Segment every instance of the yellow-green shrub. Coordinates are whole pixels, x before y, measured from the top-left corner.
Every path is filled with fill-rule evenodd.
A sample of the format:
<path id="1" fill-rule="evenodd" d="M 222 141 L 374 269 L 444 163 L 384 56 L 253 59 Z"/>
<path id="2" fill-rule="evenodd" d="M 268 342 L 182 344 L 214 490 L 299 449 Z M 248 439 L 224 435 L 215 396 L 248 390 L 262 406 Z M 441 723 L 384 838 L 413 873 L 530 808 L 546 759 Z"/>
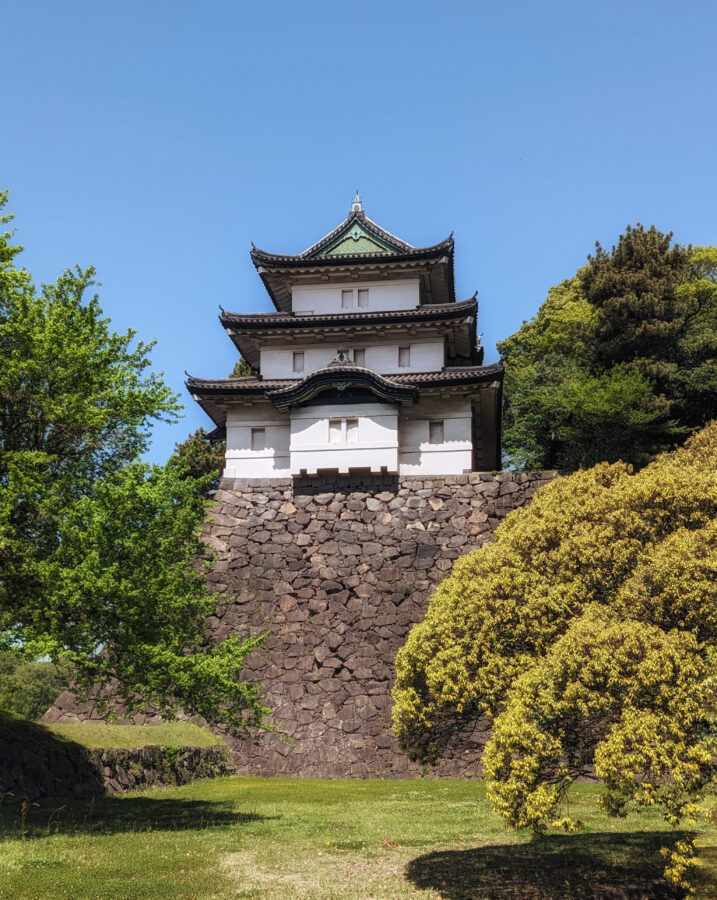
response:
<path id="1" fill-rule="evenodd" d="M 593 769 L 605 780 L 605 807 L 619 815 L 628 803 L 659 804 L 673 823 L 687 816 L 712 775 L 711 719 L 714 700 L 714 653 L 717 634 L 717 423 L 711 423 L 679 450 L 661 456 L 635 475 L 625 464 L 603 464 L 551 483 L 537 494 L 529 508 L 512 513 L 496 532 L 496 541 L 459 560 L 432 598 L 424 622 L 415 627 L 398 655 L 394 703 L 394 727 L 403 748 L 413 759 L 435 760 L 458 730 L 484 712 L 494 719 L 494 734 L 486 749 L 484 763 L 492 801 L 513 826 L 542 829 L 555 818 L 567 787 L 576 776 Z"/>

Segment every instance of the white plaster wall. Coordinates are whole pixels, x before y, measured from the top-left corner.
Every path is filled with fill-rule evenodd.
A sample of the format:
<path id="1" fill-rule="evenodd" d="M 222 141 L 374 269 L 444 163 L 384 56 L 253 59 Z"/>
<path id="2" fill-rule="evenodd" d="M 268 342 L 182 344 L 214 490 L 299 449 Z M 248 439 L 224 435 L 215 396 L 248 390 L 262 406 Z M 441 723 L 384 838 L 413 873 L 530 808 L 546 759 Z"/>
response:
<path id="1" fill-rule="evenodd" d="M 346 312 L 360 313 L 370 311 L 407 310 L 418 307 L 420 299 L 418 279 L 401 281 L 363 282 L 349 282 L 341 284 L 319 285 L 296 285 L 292 287 L 292 312 L 299 313 L 332 314 Z M 356 291 L 360 288 L 369 288 L 369 306 L 360 308 L 355 305 L 349 310 L 341 309 L 341 291 L 351 289 Z M 354 303 L 358 302 L 355 296 Z"/>
<path id="2" fill-rule="evenodd" d="M 290 432 L 289 413 L 276 410 L 270 403 L 250 405 L 233 405 L 227 413 L 226 462 L 223 477 L 238 478 L 271 478 L 288 477 L 290 473 Z M 251 427 L 264 427 L 266 449 L 255 451 L 251 449 Z"/>
<path id="3" fill-rule="evenodd" d="M 410 367 L 399 367 L 398 362 L 399 343 L 376 343 L 372 345 L 357 340 L 342 342 L 341 347 L 352 350 L 355 346 L 366 350 L 366 367 L 381 374 L 398 374 L 412 372 L 440 371 L 445 363 L 444 343 L 442 339 L 423 341 L 407 338 L 399 346 L 410 346 Z M 260 351 L 260 370 L 264 378 L 293 378 L 302 377 L 326 366 L 335 359 L 338 345 L 303 345 L 295 344 L 284 348 L 265 348 Z M 293 355 L 295 351 L 304 351 L 304 371 L 300 374 L 293 372 Z"/>
<path id="4" fill-rule="evenodd" d="M 316 474 L 318 469 L 331 469 L 346 473 L 353 469 L 385 470 L 403 475 L 434 475 L 461 474 L 472 469 L 471 405 L 468 397 L 447 399 L 431 398 L 424 395 L 415 406 L 398 408 L 388 404 L 319 405 L 302 407 L 288 412 L 277 411 L 271 404 L 234 405 L 228 410 L 225 477 L 250 479 L 288 477 L 304 470 L 309 474 Z M 329 443 L 329 419 L 358 419 L 357 443 Z M 265 428 L 266 449 L 255 451 L 251 449 L 251 427 Z M 429 440 L 430 421 L 442 421 L 444 425 L 444 443 L 432 444 Z"/>
<path id="5" fill-rule="evenodd" d="M 398 411 L 393 405 L 369 404 L 305 406 L 291 411 L 290 464 L 291 473 L 299 475 L 303 470 L 309 475 L 316 474 L 319 469 L 333 469 L 345 474 L 352 469 L 368 469 L 379 473 L 383 467 L 390 472 L 398 472 Z M 358 419 L 358 437 L 355 443 L 329 443 L 329 419 Z"/>
<path id="6" fill-rule="evenodd" d="M 461 474 L 472 469 L 472 439 L 471 434 L 472 414 L 470 400 L 466 397 L 447 399 L 430 398 L 424 395 L 415 406 L 402 408 L 399 421 L 399 475 L 434 475 Z M 444 443 L 434 443 L 429 442 L 429 425 L 430 421 L 442 421 L 444 429 Z"/>

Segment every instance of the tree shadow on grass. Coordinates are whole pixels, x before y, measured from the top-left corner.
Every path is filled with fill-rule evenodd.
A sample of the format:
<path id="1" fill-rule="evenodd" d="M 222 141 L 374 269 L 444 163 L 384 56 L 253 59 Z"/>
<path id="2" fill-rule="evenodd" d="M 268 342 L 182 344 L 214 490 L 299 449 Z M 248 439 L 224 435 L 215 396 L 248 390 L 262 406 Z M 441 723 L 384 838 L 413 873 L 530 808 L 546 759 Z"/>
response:
<path id="1" fill-rule="evenodd" d="M 576 898 L 613 898 L 623 900 L 642 898 L 683 898 L 684 893 L 666 883 L 662 877 L 665 862 L 659 849 L 687 836 L 684 832 L 634 832 L 629 834 L 603 833 L 572 835 L 551 835 L 526 843 L 486 846 L 469 850 L 436 852 L 411 860 L 406 869 L 406 877 L 420 889 L 435 889 L 444 900 L 474 900 L 478 898 L 548 900 L 572 900 Z"/>
<path id="2" fill-rule="evenodd" d="M 138 795 L 96 798 L 89 801 L 56 802 L 51 805 L 31 804 L 24 809 L 16 805 L 0 805 L 0 839 L 43 838 L 51 834 L 80 835 L 112 834 L 126 832 L 194 830 L 234 827 L 275 818 L 252 813 L 237 811 L 232 802 L 195 800 L 177 798 Z"/>

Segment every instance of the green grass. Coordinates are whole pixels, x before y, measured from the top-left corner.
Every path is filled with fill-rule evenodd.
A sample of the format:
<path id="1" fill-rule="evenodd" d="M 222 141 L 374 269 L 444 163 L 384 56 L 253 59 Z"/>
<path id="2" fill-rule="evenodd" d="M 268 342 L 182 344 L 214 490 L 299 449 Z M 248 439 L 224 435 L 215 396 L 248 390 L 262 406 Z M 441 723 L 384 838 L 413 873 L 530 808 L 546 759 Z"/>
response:
<path id="1" fill-rule="evenodd" d="M 655 812 L 613 821 L 594 809 L 599 786 L 577 784 L 570 796 L 570 814 L 586 823 L 581 834 L 550 834 L 535 843 L 506 829 L 487 801 L 482 783 L 445 780 L 393 781 L 342 781 L 234 778 L 192 783 L 183 787 L 122 795 L 89 803 L 29 808 L 24 817 L 18 807 L 0 805 L 0 898 L 99 898 L 114 900 L 129 898 L 295 898 L 360 900 L 413 897 L 459 900 L 485 898 L 672 897 L 660 879 L 663 864 L 658 850 L 681 836 L 667 828 Z M 712 828 L 700 829 L 701 897 L 716 897 L 717 850 Z"/>
<path id="2" fill-rule="evenodd" d="M 223 745 L 222 738 L 195 724 L 187 722 L 173 722 L 154 725 L 133 725 L 89 723 L 75 724 L 48 724 L 43 726 L 58 737 L 92 748 L 133 748 L 150 745 L 198 746 L 203 747 Z"/>

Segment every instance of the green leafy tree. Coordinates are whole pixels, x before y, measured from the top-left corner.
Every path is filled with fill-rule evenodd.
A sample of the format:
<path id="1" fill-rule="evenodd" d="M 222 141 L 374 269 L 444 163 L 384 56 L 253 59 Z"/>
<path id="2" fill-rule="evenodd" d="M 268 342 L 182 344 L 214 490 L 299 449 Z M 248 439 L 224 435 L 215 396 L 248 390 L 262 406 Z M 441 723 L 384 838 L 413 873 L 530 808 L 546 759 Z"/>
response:
<path id="1" fill-rule="evenodd" d="M 212 497 L 218 488 L 221 472 L 224 467 L 226 444 L 224 440 L 211 439 L 208 433 L 201 426 L 184 441 L 175 445 L 174 451 L 169 461 L 170 465 L 183 467 L 188 477 L 201 480 L 203 494 L 208 499 Z M 256 372 L 244 358 L 240 356 L 229 377 L 236 378 L 255 376 Z"/>
<path id="2" fill-rule="evenodd" d="M 671 236 L 637 225 L 622 236 L 609 254 L 601 246 L 574 278 L 552 288 L 536 317 L 498 346 L 506 362 L 504 450 L 512 462 L 521 466 L 572 470 L 602 461 L 626 460 L 641 466 L 658 452 L 679 442 L 710 418 L 717 404 L 713 370 L 717 369 L 714 322 L 717 317 L 715 254 L 711 248 L 690 249 L 671 245 Z"/>
<path id="3" fill-rule="evenodd" d="M 95 297 L 86 297 L 93 283 L 93 269 L 67 271 L 37 292 L 28 273 L 14 265 L 19 248 L 11 245 L 12 232 L 0 237 L 0 443 L 0 638 L 6 646 L 23 646 L 30 656 L 68 659 L 74 668 L 78 692 L 99 692 L 99 707 L 109 690 L 130 709 L 149 703 L 171 713 L 178 705 L 213 722 L 225 722 L 237 735 L 262 724 L 265 714 L 256 687 L 240 680 L 242 663 L 261 638 L 242 643 L 233 637 L 216 646 L 210 639 L 204 622 L 217 603 L 207 592 L 201 559 L 207 554 L 199 536 L 204 514 L 203 483 L 190 476 L 187 465 L 150 466 L 137 460 L 148 444 L 152 422 L 174 420 L 179 410 L 178 398 L 150 368 L 150 345 L 135 341 L 134 333 L 114 334 Z"/>
<path id="4" fill-rule="evenodd" d="M 72 678 L 71 667 L 62 660 L 57 664 L 50 661 L 38 661 L 30 659 L 17 650 L 0 651 L 0 711 L 9 712 L 24 719 L 38 720 L 64 690 L 68 688 Z"/>
<path id="5" fill-rule="evenodd" d="M 667 820 L 676 825 L 695 816 L 698 802 L 715 777 L 715 658 L 717 635 L 717 422 L 712 422 L 675 452 L 663 454 L 636 474 L 625 463 L 601 464 L 555 481 L 539 491 L 529 507 L 510 514 L 496 532 L 496 541 L 460 559 L 431 599 L 425 621 L 414 627 L 396 659 L 397 677 L 394 689 L 394 727 L 402 748 L 414 759 L 436 761 L 462 730 L 486 714 L 494 726 L 483 760 L 490 798 L 511 826 L 541 831 L 552 824 L 578 827 L 561 813 L 567 789 L 576 778 L 595 771 L 604 781 L 603 808 L 616 815 L 632 807 L 660 805 Z M 669 862 L 668 875 L 683 880 L 691 851 L 686 848 Z"/>

